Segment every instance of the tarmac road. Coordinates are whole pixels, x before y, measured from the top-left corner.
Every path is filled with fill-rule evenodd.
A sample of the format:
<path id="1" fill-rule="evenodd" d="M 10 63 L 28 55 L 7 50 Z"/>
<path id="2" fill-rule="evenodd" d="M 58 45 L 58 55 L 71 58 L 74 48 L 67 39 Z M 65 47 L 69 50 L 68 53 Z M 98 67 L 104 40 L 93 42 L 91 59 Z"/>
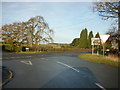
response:
<path id="1" fill-rule="evenodd" d="M 77 58 L 77 55 L 82 54 L 77 52 L 78 53 L 52 53 L 34 54 L 27 54 L 3 53 L 3 60 L 2 64 L 13 71 L 14 72 L 14 76 L 12 80 L 3 87 L 4 88 L 100 88 L 104 90 L 106 88 L 118 88 L 118 68 L 106 65 L 100 64 L 95 63 L 87 61 Z"/>

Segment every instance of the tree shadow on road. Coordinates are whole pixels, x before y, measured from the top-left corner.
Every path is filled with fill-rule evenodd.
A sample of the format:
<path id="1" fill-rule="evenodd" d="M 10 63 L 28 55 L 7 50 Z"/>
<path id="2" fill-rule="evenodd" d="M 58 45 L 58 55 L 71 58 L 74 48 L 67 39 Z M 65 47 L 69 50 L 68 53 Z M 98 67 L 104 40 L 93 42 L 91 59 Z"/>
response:
<path id="1" fill-rule="evenodd" d="M 47 83 L 42 87 L 44 88 L 97 88 L 99 87 L 95 84 L 99 82 L 97 80 L 96 78 L 92 72 L 90 71 L 91 70 L 85 67 L 77 67 L 78 68 L 75 68 L 81 72 L 77 72 L 71 69 L 67 69 L 59 74 L 55 77 L 53 78 Z"/>

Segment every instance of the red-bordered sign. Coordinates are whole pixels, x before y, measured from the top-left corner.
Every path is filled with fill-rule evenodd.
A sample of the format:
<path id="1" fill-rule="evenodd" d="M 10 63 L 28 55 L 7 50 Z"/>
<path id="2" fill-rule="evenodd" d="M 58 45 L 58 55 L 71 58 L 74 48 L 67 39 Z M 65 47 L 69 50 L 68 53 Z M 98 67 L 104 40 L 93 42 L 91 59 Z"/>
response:
<path id="1" fill-rule="evenodd" d="M 100 45 L 100 38 L 91 38 L 91 45 Z"/>

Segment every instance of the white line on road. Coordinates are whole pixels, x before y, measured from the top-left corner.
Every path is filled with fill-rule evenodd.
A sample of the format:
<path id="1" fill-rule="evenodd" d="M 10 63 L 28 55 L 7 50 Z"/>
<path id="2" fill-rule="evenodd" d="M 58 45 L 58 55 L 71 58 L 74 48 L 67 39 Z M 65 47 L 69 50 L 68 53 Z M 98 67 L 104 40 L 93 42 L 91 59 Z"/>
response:
<path id="1" fill-rule="evenodd" d="M 15 57 L 8 57 L 11 58 L 17 58 Z"/>
<path id="2" fill-rule="evenodd" d="M 17 58 L 15 59 L 20 58 L 26 58 L 31 57 L 33 56 L 28 56 L 22 57 L 23 56 L 19 57 L 6 57 L 3 59 L 7 59 L 14 58 L 12 59 Z"/>
<path id="3" fill-rule="evenodd" d="M 19 61 L 25 64 L 32 65 L 32 62 L 30 61 Z"/>
<path id="4" fill-rule="evenodd" d="M 48 60 L 47 58 L 46 60 Z"/>
<path id="5" fill-rule="evenodd" d="M 31 56 L 25 56 L 28 57 L 33 57 Z"/>
<path id="6" fill-rule="evenodd" d="M 97 83 L 94 83 L 103 90 L 106 90 L 104 87 Z"/>
<path id="7" fill-rule="evenodd" d="M 61 64 L 69 68 L 70 68 L 75 71 L 79 72 L 80 71 L 64 63 L 57 61 L 57 63 Z"/>
<path id="8" fill-rule="evenodd" d="M 39 58 L 42 59 L 46 59 L 44 58 Z"/>
<path id="9" fill-rule="evenodd" d="M 33 62 L 29 61 L 29 64 L 32 65 L 32 63 Z"/>
<path id="10" fill-rule="evenodd" d="M 41 58 L 39 59 L 48 60 L 47 58 L 46 58 Z"/>
<path id="11" fill-rule="evenodd" d="M 4 59 L 15 58 L 22 58 L 20 57 L 8 57 Z"/>

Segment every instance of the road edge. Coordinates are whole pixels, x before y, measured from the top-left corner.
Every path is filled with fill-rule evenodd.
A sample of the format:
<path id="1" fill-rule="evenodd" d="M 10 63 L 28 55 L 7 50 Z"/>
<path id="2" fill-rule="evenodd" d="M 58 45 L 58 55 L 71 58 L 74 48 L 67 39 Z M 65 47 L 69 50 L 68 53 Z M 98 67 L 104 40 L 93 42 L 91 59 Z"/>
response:
<path id="1" fill-rule="evenodd" d="M 2 82 L 2 84 L 0 86 L 4 86 L 6 84 L 11 80 L 12 80 L 13 76 L 13 71 L 7 68 L 3 68 L 6 69 L 8 72 L 8 78 Z M 2 68 L 2 70 L 3 70 L 3 69 Z"/>

